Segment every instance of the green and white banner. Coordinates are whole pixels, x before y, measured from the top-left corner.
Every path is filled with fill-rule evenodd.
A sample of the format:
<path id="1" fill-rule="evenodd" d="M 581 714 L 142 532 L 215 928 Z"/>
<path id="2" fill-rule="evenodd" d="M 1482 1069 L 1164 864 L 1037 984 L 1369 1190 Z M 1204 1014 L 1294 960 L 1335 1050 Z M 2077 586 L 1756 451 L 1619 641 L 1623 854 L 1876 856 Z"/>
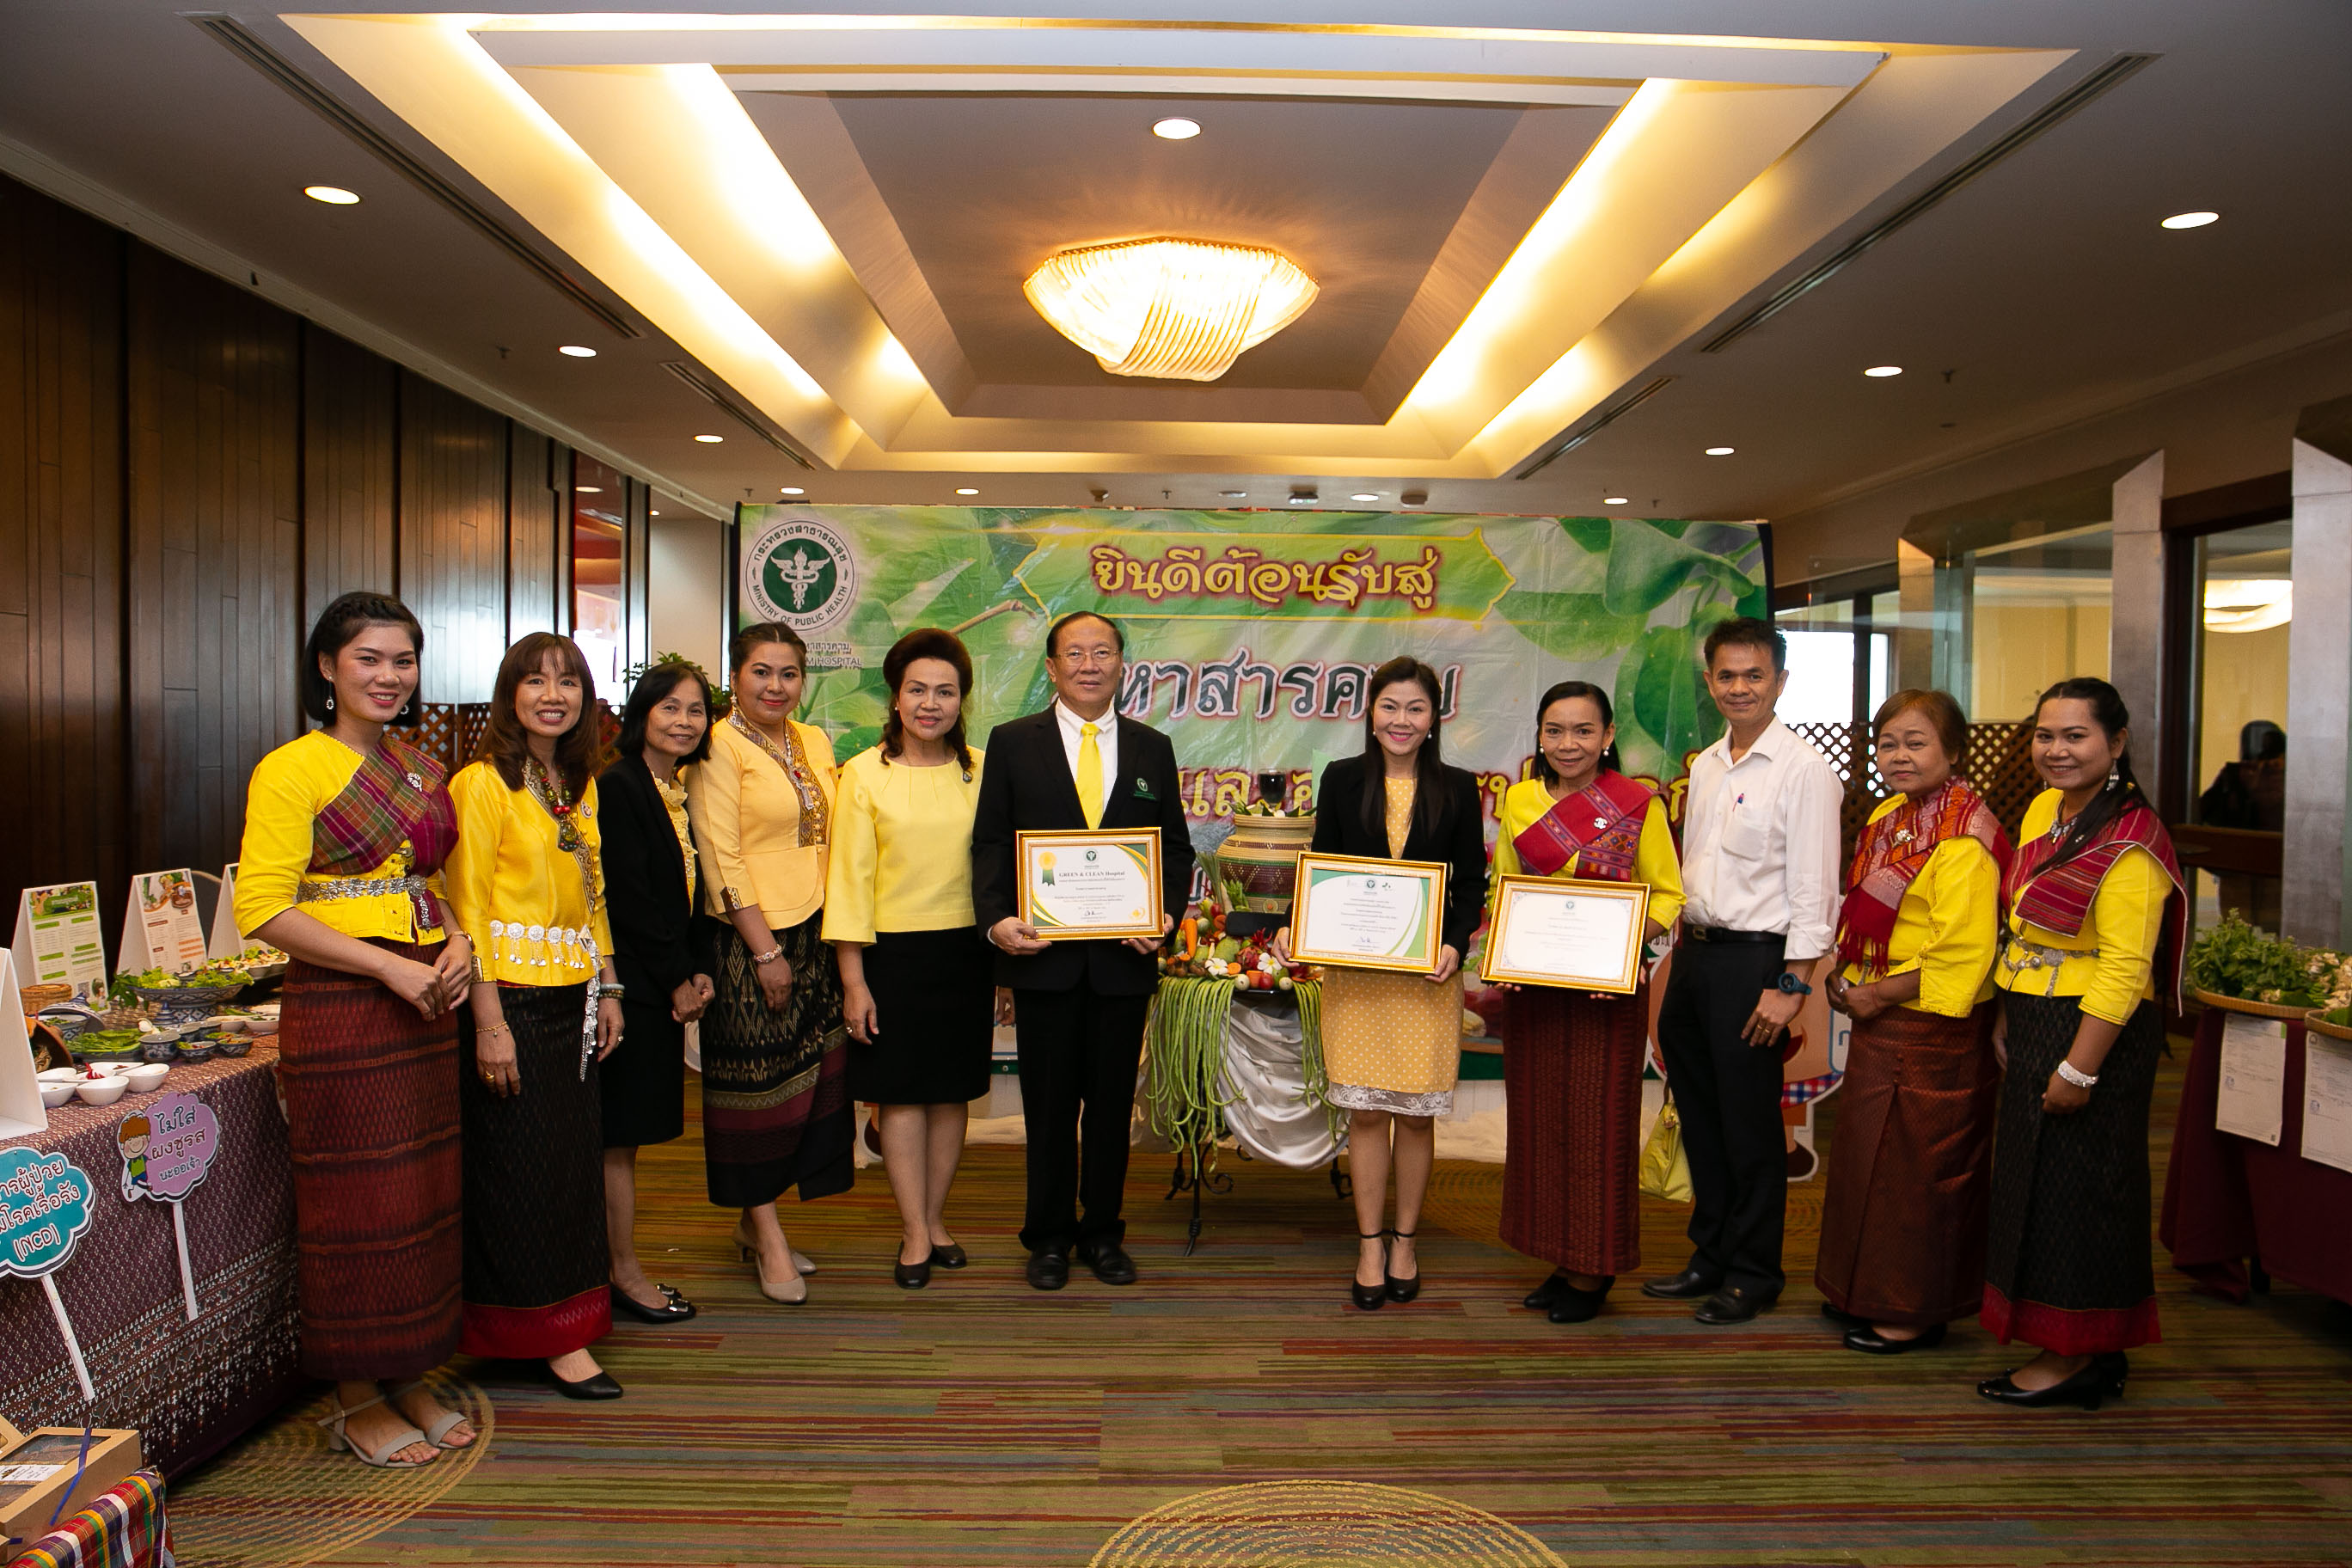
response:
<path id="1" fill-rule="evenodd" d="M 1560 679 L 1586 679 L 1612 691 L 1626 770 L 1670 784 L 1721 727 L 1701 685 L 1699 646 L 1711 627 L 1733 616 L 1766 614 L 1761 542 L 1753 525 L 1643 520 L 1422 514 L 1132 511 L 781 505 L 740 508 L 740 621 L 784 620 L 810 642 L 813 669 L 804 719 L 827 730 L 844 759 L 876 741 L 887 704 L 879 666 L 891 642 L 917 626 L 944 626 L 966 641 L 976 665 L 970 731 L 980 744 L 993 723 L 1045 707 L 1052 693 L 1043 663 L 1045 630 L 1056 616 L 1083 608 L 1114 616 L 1127 635 L 1128 668 L 1119 709 L 1171 734 L 1195 819 L 1223 817 L 1255 795 L 1255 773 L 1286 772 L 1292 799 L 1330 759 L 1361 751 L 1366 686 L 1370 670 L 1400 653 L 1418 656 L 1442 677 L 1444 757 L 1482 775 L 1491 806 L 1532 759 L 1537 696 Z"/>

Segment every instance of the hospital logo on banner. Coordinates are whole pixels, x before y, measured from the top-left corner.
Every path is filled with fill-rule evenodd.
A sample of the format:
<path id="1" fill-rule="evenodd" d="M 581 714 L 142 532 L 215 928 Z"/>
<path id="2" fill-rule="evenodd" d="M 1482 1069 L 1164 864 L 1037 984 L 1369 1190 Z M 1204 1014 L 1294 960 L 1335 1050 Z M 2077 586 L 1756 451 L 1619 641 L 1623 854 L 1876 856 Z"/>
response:
<path id="1" fill-rule="evenodd" d="M 741 561 L 741 588 L 747 620 L 780 621 L 810 639 L 846 619 L 856 604 L 858 574 L 856 559 L 847 537 L 828 521 L 811 512 L 793 510 L 769 523 L 754 536 Z"/>

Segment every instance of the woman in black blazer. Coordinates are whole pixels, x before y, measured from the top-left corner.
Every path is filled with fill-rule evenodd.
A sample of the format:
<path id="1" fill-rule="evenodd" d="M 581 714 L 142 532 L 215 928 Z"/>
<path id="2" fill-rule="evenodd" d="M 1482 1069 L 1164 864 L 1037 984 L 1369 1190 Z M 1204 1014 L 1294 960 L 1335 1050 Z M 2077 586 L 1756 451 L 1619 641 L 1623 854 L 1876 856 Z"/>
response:
<path id="1" fill-rule="evenodd" d="M 1364 1310 L 1414 1299 L 1420 1285 L 1413 1237 L 1433 1160 L 1433 1119 L 1449 1113 L 1459 1060 L 1463 958 L 1482 917 L 1487 879 L 1482 814 L 1475 775 L 1439 761 L 1439 678 L 1425 663 L 1401 657 L 1383 665 L 1371 676 L 1364 753 L 1327 766 L 1318 791 L 1314 852 L 1446 863 L 1448 872 L 1438 967 L 1426 976 L 1363 970 L 1333 970 L 1325 981 L 1322 1033 L 1330 1100 L 1349 1110 L 1349 1152 L 1360 1243 L 1351 1298 Z M 1391 1168 L 1396 1176 L 1396 1226 L 1386 1230 L 1381 1224 Z M 1286 955 L 1287 931 L 1277 942 Z"/>
<path id="2" fill-rule="evenodd" d="M 599 778 L 603 861 L 617 974 L 625 990 L 623 1042 L 601 1066 L 605 1190 L 613 1307 L 646 1322 L 681 1321 L 695 1315 L 695 1308 L 675 1292 L 648 1279 L 634 1246 L 636 1149 L 678 1137 L 683 1129 L 684 1025 L 700 1016 L 714 990 L 693 941 L 695 867 L 681 769 L 709 756 L 710 691 L 700 671 L 680 662 L 654 666 L 636 681 L 624 712 L 616 762 Z"/>

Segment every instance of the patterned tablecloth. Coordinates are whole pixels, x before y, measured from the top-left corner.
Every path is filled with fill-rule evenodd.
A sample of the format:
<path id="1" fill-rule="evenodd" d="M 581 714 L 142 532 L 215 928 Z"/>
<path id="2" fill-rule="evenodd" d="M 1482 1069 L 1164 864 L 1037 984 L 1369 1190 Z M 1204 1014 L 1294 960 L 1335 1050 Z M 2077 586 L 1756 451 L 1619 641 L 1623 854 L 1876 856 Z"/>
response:
<path id="1" fill-rule="evenodd" d="M 285 1125 L 276 1091 L 274 1044 L 264 1041 L 244 1058 L 174 1068 L 157 1094 L 131 1094 L 105 1109 L 74 1102 L 48 1112 L 48 1131 L 12 1142 L 68 1156 L 92 1178 L 95 1215 L 72 1257 L 55 1276 L 98 1394 L 94 1408 L 83 1401 L 39 1282 L 0 1278 L 0 1412 L 18 1426 L 95 1425 L 139 1430 L 146 1464 L 174 1476 L 222 1448 L 302 1388 L 298 1355 L 293 1206 Z M 117 1124 L 168 1091 L 190 1093 L 205 1102 L 219 1120 L 222 1145 L 204 1183 L 186 1198 L 185 1215 L 201 1313 L 193 1323 L 185 1315 L 169 1205 L 121 1199 Z"/>

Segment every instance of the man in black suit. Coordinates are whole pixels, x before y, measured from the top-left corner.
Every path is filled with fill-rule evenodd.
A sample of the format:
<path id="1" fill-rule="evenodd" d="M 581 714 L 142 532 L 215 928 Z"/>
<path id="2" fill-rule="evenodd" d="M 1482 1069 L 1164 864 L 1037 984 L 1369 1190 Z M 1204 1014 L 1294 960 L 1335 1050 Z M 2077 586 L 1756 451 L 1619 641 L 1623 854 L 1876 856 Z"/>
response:
<path id="1" fill-rule="evenodd" d="M 1038 1290 L 1065 1286 L 1072 1250 L 1107 1284 L 1132 1284 L 1135 1266 L 1122 1247 L 1121 1205 L 1143 1032 L 1157 974 L 1152 939 L 1043 942 L 1017 915 L 1015 832 L 1098 827 L 1160 829 L 1164 935 L 1187 903 L 1194 865 L 1171 745 L 1159 731 L 1114 713 L 1123 671 L 1123 634 L 1107 616 L 1083 612 L 1064 616 L 1048 630 L 1045 661 L 1058 697 L 1046 710 L 999 724 L 989 737 L 971 843 L 973 895 L 979 926 L 999 952 L 995 980 L 1013 990 L 1027 1150 L 1026 1211 L 1020 1240 L 1030 1252 L 1026 1279 Z"/>

